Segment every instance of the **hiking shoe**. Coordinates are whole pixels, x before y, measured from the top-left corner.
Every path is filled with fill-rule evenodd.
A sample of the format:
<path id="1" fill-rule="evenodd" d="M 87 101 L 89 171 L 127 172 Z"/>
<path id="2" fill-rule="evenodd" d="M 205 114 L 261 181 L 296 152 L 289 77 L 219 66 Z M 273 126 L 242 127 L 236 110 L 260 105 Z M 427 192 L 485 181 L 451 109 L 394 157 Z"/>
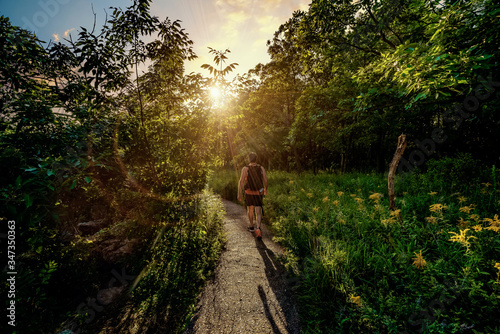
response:
<path id="1" fill-rule="evenodd" d="M 255 230 L 253 226 L 251 227 L 247 227 L 248 231 L 252 232 L 256 231 Z"/>
<path id="2" fill-rule="evenodd" d="M 263 239 L 262 238 L 261 234 L 261 230 L 260 229 L 256 229 L 255 234 L 256 238 L 259 240 Z"/>

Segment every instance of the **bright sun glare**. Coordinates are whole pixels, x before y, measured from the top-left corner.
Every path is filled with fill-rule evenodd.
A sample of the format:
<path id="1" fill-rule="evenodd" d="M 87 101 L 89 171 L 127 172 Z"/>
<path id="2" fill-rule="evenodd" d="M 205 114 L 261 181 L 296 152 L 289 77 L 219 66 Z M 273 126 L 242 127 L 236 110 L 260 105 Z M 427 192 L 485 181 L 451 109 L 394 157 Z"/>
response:
<path id="1" fill-rule="evenodd" d="M 222 93 L 219 87 L 211 87 L 210 90 L 210 96 L 215 100 L 219 100 L 221 98 L 222 94 Z"/>

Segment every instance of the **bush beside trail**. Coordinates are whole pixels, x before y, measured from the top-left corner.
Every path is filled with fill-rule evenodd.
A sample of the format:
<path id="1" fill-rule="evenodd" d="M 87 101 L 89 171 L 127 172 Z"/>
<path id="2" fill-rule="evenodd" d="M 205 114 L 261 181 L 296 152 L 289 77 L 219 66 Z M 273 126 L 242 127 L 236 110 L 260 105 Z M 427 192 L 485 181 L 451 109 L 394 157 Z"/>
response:
<path id="1" fill-rule="evenodd" d="M 89 234 L 61 235 L 57 229 L 44 228 L 45 234 L 38 236 L 45 239 L 38 251 L 20 253 L 16 260 L 18 268 L 16 297 L 17 331 L 24 333 L 58 333 L 65 330 L 84 333 L 115 333 L 121 328 L 161 329 L 167 327 L 169 332 L 181 332 L 194 310 L 197 296 L 214 270 L 225 242 L 223 227 L 224 210 L 220 197 L 207 190 L 190 200 L 182 201 L 159 200 L 133 192 L 123 192 L 121 201 L 114 204 L 122 208 L 125 216 L 115 217 L 95 233 Z M 7 296 L 6 285 L 0 290 Z M 124 313 L 135 315 L 126 319 Z"/>
<path id="2" fill-rule="evenodd" d="M 148 241 L 149 248 L 142 255 L 145 266 L 135 280 L 134 284 L 131 288 L 131 298 L 116 305 L 103 319 L 87 329 L 89 333 L 114 333 L 127 331 L 131 328 L 140 328 L 142 332 L 154 333 L 159 332 L 180 333 L 188 323 L 195 309 L 196 298 L 213 272 L 226 241 L 223 230 L 224 207 L 219 197 L 206 190 L 199 198 L 187 204 L 183 209 L 176 212 L 184 213 L 188 216 L 172 222 L 164 221 L 158 224 L 153 238 Z"/>

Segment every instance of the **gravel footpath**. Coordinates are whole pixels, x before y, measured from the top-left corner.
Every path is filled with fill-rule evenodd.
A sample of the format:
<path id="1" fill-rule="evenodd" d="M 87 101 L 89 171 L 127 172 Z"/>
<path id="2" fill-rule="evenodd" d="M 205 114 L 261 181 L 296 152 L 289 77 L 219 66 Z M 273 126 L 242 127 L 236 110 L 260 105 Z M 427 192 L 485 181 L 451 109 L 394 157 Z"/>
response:
<path id="1" fill-rule="evenodd" d="M 248 221 L 244 208 L 232 202 L 224 201 L 227 214 L 224 223 L 225 230 L 228 240 L 225 251 L 221 255 L 214 277 L 207 285 L 204 291 L 199 298 L 197 309 L 191 323 L 185 333 L 189 334 L 194 333 L 243 333 L 247 334 L 254 333 L 262 334 L 267 333 L 300 333 L 300 326 L 295 302 L 286 279 L 285 271 L 275 257 L 282 253 L 282 249 L 272 240 L 272 235 L 263 224 L 262 229 L 262 240 L 257 240 L 252 233 L 247 231 Z"/>

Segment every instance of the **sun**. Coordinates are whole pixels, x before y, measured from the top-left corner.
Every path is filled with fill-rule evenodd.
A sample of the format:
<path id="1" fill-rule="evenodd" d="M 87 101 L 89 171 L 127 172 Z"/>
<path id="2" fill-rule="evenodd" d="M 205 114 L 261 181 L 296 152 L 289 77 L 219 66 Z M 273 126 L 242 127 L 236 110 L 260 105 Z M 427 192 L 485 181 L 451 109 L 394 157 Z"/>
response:
<path id="1" fill-rule="evenodd" d="M 220 88 L 216 86 L 210 88 L 210 95 L 213 100 L 218 101 L 222 96 L 222 92 Z"/>
<path id="2" fill-rule="evenodd" d="M 215 86 L 210 87 L 208 91 L 210 100 L 211 100 L 211 105 L 216 108 L 220 108 L 224 106 L 226 97 L 227 97 L 224 90 L 219 86 L 217 85 L 213 85 Z"/>

